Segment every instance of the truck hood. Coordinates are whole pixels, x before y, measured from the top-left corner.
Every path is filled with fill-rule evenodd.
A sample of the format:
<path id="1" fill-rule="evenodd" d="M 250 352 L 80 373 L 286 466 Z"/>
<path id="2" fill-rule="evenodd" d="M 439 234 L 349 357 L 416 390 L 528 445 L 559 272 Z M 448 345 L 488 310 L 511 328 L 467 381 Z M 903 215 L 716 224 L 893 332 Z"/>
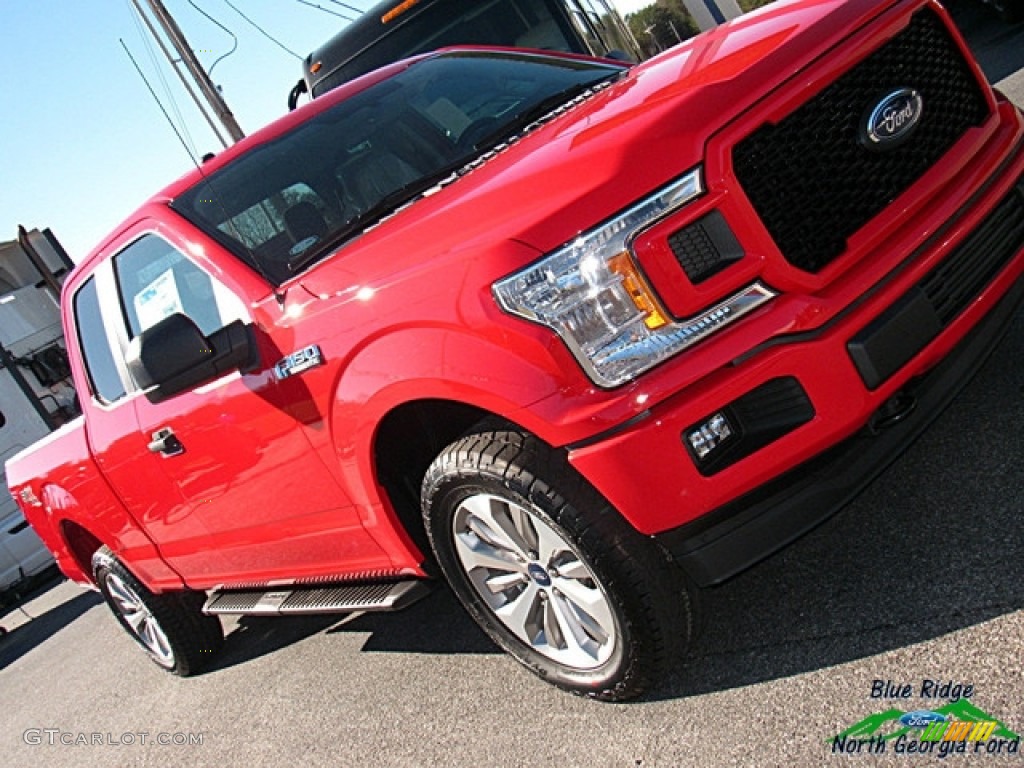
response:
<path id="1" fill-rule="evenodd" d="M 431 256 L 512 241 L 529 247 L 534 254 L 550 251 L 703 162 L 707 140 L 794 74 L 813 63 L 845 37 L 896 3 L 873 0 L 784 0 L 701 35 L 627 71 L 619 81 L 501 151 L 462 178 L 411 205 L 341 249 L 339 253 L 304 275 L 301 281 L 313 294 L 332 293 L 343 278 L 335 269 L 358 274 L 377 273 L 382 248 L 391 266 L 400 269 L 406 257 L 410 267 L 426 253 L 404 254 L 410 242 L 429 244 Z"/>

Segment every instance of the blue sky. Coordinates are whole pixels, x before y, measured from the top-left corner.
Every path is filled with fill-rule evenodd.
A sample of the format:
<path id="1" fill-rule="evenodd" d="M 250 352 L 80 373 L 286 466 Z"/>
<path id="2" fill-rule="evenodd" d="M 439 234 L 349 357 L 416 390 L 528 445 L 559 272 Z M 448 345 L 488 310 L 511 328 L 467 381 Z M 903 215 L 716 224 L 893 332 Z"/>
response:
<path id="1" fill-rule="evenodd" d="M 16 238 L 17 226 L 51 228 L 75 261 L 80 259 L 141 202 L 192 167 L 190 159 L 118 41 L 123 39 L 166 106 L 171 109 L 143 36 L 139 32 L 129 0 L 0 0 L 0 20 L 4 33 L 0 53 L 0 178 L 0 241 Z M 285 112 L 288 91 L 301 75 L 301 62 L 264 37 L 223 0 L 193 1 L 236 34 L 238 51 L 216 64 L 211 74 L 245 132 L 250 133 Z M 345 25 L 347 21 L 294 0 L 230 0 L 239 9 L 302 58 Z M 207 69 L 233 44 L 229 36 L 195 10 L 188 0 L 163 0 Z M 155 46 L 154 53 L 199 154 L 221 147 Z M 652 0 L 619 0 L 618 7 L 626 13 Z M 308 0 L 322 8 L 348 13 L 333 0 Z M 348 4 L 364 10 L 373 0 L 347 0 Z"/>
<path id="2" fill-rule="evenodd" d="M 17 225 L 51 229 L 76 261 L 81 258 L 143 200 L 192 167 L 191 161 L 117 40 L 122 37 L 165 104 L 164 90 L 134 20 L 129 0 L 0 0 L 0 22 L 4 31 L 0 54 L 0 178 L 0 241 L 16 238 Z M 288 91 L 301 75 L 301 62 L 273 44 L 248 24 L 222 0 L 194 0 L 238 36 L 238 50 L 213 68 L 213 76 L 245 132 L 251 132 L 285 112 Z M 345 20 L 292 0 L 231 0 L 239 9 L 302 57 L 346 24 Z M 231 38 L 194 10 L 187 0 L 163 0 L 207 68 L 232 45 Z M 163 58 L 157 51 L 163 72 L 200 154 L 221 147 Z M 323 7 L 345 11 L 328 0 L 310 0 Z M 370 0 L 347 0 L 361 9 L 372 4 Z"/>

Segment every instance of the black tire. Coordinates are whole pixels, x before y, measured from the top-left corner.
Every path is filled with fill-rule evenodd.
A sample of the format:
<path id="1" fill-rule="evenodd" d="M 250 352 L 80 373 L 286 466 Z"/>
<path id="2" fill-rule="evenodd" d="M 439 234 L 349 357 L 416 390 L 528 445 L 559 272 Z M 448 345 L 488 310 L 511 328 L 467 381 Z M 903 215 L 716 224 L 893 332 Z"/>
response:
<path id="1" fill-rule="evenodd" d="M 113 554 L 107 547 L 103 547 L 91 558 L 96 583 L 105 601 L 119 623 L 157 665 L 173 674 L 184 677 L 196 674 L 210 662 L 222 648 L 224 641 L 223 629 L 218 617 L 203 615 L 204 594 L 191 591 L 185 591 L 154 594 L 143 585 Z"/>
<path id="2" fill-rule="evenodd" d="M 427 470 L 421 490 L 426 529 L 442 572 L 470 615 L 497 644 L 538 676 L 563 689 L 600 700 L 617 701 L 635 697 L 659 679 L 667 664 L 690 643 L 693 632 L 692 594 L 680 569 L 660 547 L 634 530 L 566 461 L 565 456 L 527 433 L 503 429 L 467 435 L 449 446 Z"/>

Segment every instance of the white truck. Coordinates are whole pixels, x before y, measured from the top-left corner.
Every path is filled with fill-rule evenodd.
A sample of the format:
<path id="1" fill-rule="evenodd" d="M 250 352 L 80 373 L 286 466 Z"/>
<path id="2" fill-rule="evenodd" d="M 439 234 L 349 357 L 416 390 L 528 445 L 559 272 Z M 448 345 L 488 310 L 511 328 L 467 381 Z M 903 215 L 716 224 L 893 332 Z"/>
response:
<path id="1" fill-rule="evenodd" d="M 72 265 L 66 254 L 48 230 L 28 232 L 21 228 L 16 240 L 0 243 L 0 472 L 6 460 L 76 416 L 78 409 L 68 367 L 59 311 L 59 290 L 62 279 Z M 2 474 L 3 487 L 0 491 L 0 592 L 5 592 L 55 564 L 52 555 L 26 521 L 21 511 L 7 492 L 6 474 Z"/>

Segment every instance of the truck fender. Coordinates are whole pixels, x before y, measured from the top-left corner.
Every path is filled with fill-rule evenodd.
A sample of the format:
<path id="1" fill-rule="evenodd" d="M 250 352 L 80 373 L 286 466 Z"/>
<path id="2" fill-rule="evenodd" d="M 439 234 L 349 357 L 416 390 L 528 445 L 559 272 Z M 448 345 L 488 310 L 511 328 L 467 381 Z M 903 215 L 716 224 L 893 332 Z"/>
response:
<path id="1" fill-rule="evenodd" d="M 92 552 L 85 550 L 105 545 L 118 554 L 123 561 L 131 564 L 131 569 L 144 584 L 156 592 L 183 588 L 184 583 L 180 576 L 165 563 L 153 543 L 121 506 L 113 500 L 107 504 L 83 504 L 74 493 L 59 484 L 51 482 L 42 486 L 40 499 L 49 531 L 45 539 L 49 543 L 57 542 L 56 553 L 61 568 L 68 577 L 80 583 L 93 582 L 91 563 Z"/>
<path id="2" fill-rule="evenodd" d="M 506 346 L 463 329 L 441 328 L 403 329 L 376 338 L 346 363 L 335 389 L 330 417 L 331 436 L 343 481 L 368 528 L 379 527 L 379 511 L 388 512 L 375 465 L 375 444 L 381 423 L 389 413 L 406 404 L 433 400 L 470 406 L 485 415 L 499 416 L 545 438 L 545 424 L 530 414 L 526 406 L 558 389 L 555 361 L 549 356 L 531 361 L 509 350 L 540 349 L 539 345 L 510 344 Z"/>

